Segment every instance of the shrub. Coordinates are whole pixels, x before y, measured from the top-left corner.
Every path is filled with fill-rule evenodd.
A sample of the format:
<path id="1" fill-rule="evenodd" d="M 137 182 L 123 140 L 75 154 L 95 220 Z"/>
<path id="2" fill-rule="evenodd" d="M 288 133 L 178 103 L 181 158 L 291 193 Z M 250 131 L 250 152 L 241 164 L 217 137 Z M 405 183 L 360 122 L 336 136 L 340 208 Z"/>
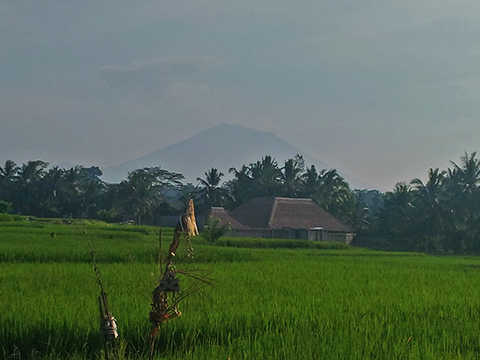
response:
<path id="1" fill-rule="evenodd" d="M 12 209 L 12 203 L 7 202 L 3 200 L 0 200 L 0 213 L 10 213 Z"/>
<path id="2" fill-rule="evenodd" d="M 102 209 L 98 211 L 95 215 L 96 218 L 103 221 L 108 223 L 112 223 L 120 220 L 120 217 L 117 212 L 114 208 L 112 208 L 108 210 L 106 209 Z"/>
<path id="3" fill-rule="evenodd" d="M 12 215 L 1 213 L 0 214 L 0 222 L 11 222 L 15 221 Z"/>
<path id="4" fill-rule="evenodd" d="M 231 231 L 231 224 L 229 223 L 220 227 L 219 224 L 221 221 L 220 219 L 209 216 L 205 226 L 202 233 L 203 237 L 207 242 L 211 244 L 215 244 L 219 239 L 230 231 Z"/>

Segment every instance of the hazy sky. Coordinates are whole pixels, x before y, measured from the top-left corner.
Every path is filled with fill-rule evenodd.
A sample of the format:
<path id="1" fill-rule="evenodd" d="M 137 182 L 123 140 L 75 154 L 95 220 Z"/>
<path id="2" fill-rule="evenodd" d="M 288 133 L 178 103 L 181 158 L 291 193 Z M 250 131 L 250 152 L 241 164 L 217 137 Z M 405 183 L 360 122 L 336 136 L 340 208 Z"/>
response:
<path id="1" fill-rule="evenodd" d="M 396 182 L 425 177 L 430 167 L 445 169 L 467 152 L 480 151 L 480 3 L 476 0 L 406 0 L 402 1 L 316 0 L 241 0 L 160 0 L 152 1 L 0 0 L 0 167 L 9 158 L 18 163 L 39 159 L 55 164 L 66 162 L 104 167 L 113 166 L 157 150 L 225 122 L 273 132 L 313 156 L 342 172 L 385 190 L 392 190 Z"/>

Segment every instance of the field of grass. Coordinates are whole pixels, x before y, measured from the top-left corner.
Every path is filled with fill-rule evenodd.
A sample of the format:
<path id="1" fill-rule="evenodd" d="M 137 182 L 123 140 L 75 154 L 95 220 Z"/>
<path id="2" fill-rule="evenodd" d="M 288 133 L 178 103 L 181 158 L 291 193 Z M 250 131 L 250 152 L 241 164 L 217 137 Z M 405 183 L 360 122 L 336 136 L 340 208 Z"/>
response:
<path id="1" fill-rule="evenodd" d="M 162 327 L 156 347 L 155 359 L 382 359 L 480 359 L 480 259 L 472 257 L 437 257 L 411 253 L 380 252 L 346 247 L 321 249 L 311 247 L 294 249 L 284 240 L 273 246 L 271 240 L 248 240 L 225 238 L 216 246 L 209 246 L 198 236 L 192 240 L 195 252 L 195 259 L 186 258 L 186 247 L 182 243 L 175 261 L 180 269 L 202 269 L 211 271 L 216 285 L 188 297 L 180 306 L 183 315 Z M 157 263 L 158 229 L 151 227 L 110 225 L 92 222 L 75 222 L 67 226 L 58 221 L 35 219 L 31 221 L 0 221 L 0 359 L 103 359 L 99 328 L 97 298 L 99 290 L 90 255 L 89 242 L 95 251 L 111 310 L 118 322 L 122 352 L 126 359 L 149 359 L 149 323 L 150 297 L 158 276 Z M 165 252 L 172 238 L 172 229 L 163 229 L 163 248 Z M 182 278 L 181 286 L 185 288 L 191 280 Z"/>

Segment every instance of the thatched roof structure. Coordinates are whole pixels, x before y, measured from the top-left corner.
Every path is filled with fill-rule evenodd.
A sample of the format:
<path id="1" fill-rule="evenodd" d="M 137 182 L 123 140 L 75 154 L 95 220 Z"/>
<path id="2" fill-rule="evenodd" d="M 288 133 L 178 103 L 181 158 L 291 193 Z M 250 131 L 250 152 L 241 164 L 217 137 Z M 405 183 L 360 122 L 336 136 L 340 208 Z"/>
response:
<path id="1" fill-rule="evenodd" d="M 258 197 L 252 199 L 236 208 L 230 211 L 220 207 L 211 208 L 210 212 L 203 219 L 205 224 L 208 215 L 221 220 L 220 225 L 225 225 L 230 223 L 232 231 L 231 236 L 250 237 L 305 239 L 319 241 L 331 241 L 349 243 L 355 236 L 354 230 L 344 224 L 310 199 L 287 198 L 277 197 Z"/>
<path id="2" fill-rule="evenodd" d="M 268 197 L 256 197 L 229 212 L 231 217 L 244 226 L 249 228 L 264 229 L 279 229 L 283 228 L 302 229 L 307 229 L 322 228 L 327 231 L 352 233 L 354 230 L 344 224 L 310 199 L 298 198 Z M 236 228 L 232 220 L 232 228 Z"/>
<path id="3" fill-rule="evenodd" d="M 222 225 L 230 223 L 232 228 L 235 229 L 244 229 L 249 228 L 243 224 L 238 220 L 233 217 L 227 210 L 222 207 L 212 207 L 209 215 L 213 217 L 214 218 L 220 219 Z"/>

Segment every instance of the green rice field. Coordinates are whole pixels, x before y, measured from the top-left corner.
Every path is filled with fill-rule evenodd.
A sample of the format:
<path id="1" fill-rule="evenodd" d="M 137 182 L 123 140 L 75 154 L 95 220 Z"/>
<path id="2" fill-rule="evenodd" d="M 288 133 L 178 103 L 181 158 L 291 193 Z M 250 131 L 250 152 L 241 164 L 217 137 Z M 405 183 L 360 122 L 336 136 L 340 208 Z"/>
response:
<path id="1" fill-rule="evenodd" d="M 223 238 L 216 246 L 207 245 L 200 236 L 192 239 L 195 255 L 193 259 L 188 258 L 185 244 L 181 245 L 175 261 L 178 269 L 193 272 L 199 270 L 209 271 L 216 284 L 190 296 L 179 305 L 182 316 L 162 326 L 155 348 L 154 359 L 324 359 L 328 360 L 361 359 L 480 359 L 480 259 L 475 257 L 431 256 L 414 253 L 384 252 L 353 248 L 339 244 L 314 244 L 304 241 Z M 100 332 L 97 298 L 100 292 L 90 253 L 90 244 L 94 250 L 112 312 L 118 322 L 120 337 L 118 358 L 110 355 L 110 359 L 149 359 L 149 317 L 151 292 L 157 284 L 159 273 L 157 264 L 159 229 L 145 226 L 117 225 L 83 221 L 68 224 L 52 219 L 24 219 L 4 216 L 0 220 L 0 359 L 105 359 Z M 162 247 L 164 253 L 172 239 L 173 229 L 162 229 Z M 181 288 L 188 287 L 192 279 L 181 278 Z"/>

